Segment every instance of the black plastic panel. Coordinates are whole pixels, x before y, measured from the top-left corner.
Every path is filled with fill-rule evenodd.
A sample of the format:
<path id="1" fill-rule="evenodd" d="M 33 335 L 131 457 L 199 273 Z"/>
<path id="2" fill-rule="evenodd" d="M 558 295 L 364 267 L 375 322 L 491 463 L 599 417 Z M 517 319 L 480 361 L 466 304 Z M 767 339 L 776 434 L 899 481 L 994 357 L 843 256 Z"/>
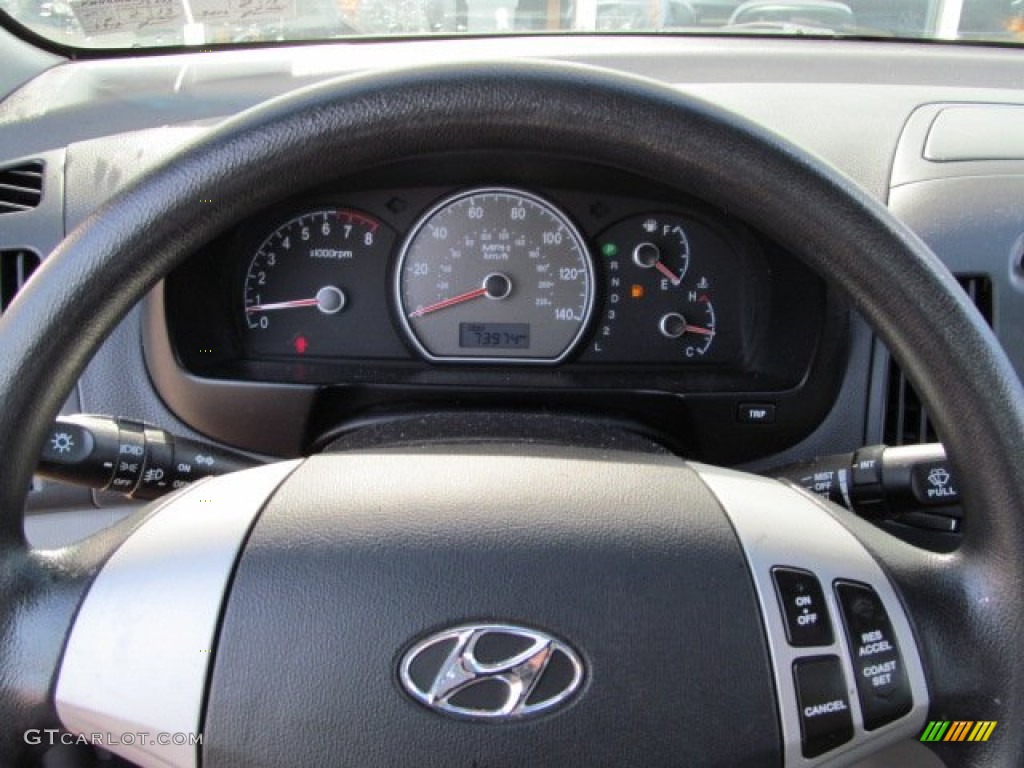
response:
<path id="1" fill-rule="evenodd" d="M 456 156 L 424 159 L 337 182 L 326 189 L 262 213 L 216 241 L 166 281 L 167 318 L 174 355 L 192 381 L 240 382 L 239 398 L 256 398 L 267 387 L 264 405 L 252 399 L 252 410 L 272 407 L 274 386 L 312 385 L 318 391 L 309 408 L 305 447 L 346 425 L 426 410 L 487 408 L 540 411 L 550 408 L 626 421 L 691 457 L 733 464 L 779 451 L 809 433 L 826 413 L 841 378 L 846 328 L 845 308 L 800 263 L 726 214 L 678 193 L 623 172 L 551 157 Z M 566 214 L 582 232 L 596 266 L 597 298 L 594 314 L 574 354 L 558 366 L 428 363 L 419 356 L 397 322 L 391 278 L 399 244 L 425 209 L 454 190 L 496 179 L 504 185 L 537 191 Z M 344 311 L 326 319 L 314 308 L 299 309 L 330 332 L 328 355 L 309 332 L 287 332 L 272 351 L 251 344 L 242 294 L 254 255 L 268 234 L 300 212 L 327 209 L 358 210 L 388 232 L 393 252 L 362 256 L 362 272 L 345 283 L 353 305 L 374 308 L 375 320 Z M 649 221 L 661 231 L 677 225 L 687 232 L 688 270 L 677 286 L 635 266 L 630 253 Z M 668 339 L 659 331 L 658 318 L 674 310 L 714 330 L 714 337 L 687 332 L 681 339 Z M 265 441 L 249 439 L 246 428 L 230 434 L 182 414 L 194 427 L 242 447 L 267 450 Z M 768 423 L 741 419 L 741 405 L 753 402 L 772 407 L 775 417 Z M 181 400 L 162 374 L 154 377 L 169 401 Z M 451 180 L 450 186 L 400 186 L 427 178 Z M 149 350 L 151 367 L 164 372 L 169 364 Z M 620 250 L 618 258 L 609 258 L 609 244 Z"/>

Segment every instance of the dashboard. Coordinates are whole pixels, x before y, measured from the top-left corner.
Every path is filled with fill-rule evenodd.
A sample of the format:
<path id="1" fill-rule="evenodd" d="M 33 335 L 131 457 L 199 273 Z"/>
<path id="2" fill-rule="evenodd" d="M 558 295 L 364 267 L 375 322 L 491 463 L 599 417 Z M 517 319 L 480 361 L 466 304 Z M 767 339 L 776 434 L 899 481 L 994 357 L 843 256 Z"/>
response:
<path id="1" fill-rule="evenodd" d="M 708 460 L 739 461 L 790 443 L 813 427 L 817 410 L 835 396 L 835 367 L 822 364 L 842 350 L 845 306 L 801 263 L 727 213 L 636 176 L 564 158 L 461 156 L 410 161 L 289 200 L 247 219 L 199 252 L 166 281 L 164 301 L 170 348 L 176 362 L 192 376 L 239 383 L 239 397 L 272 398 L 276 385 L 317 387 L 310 411 L 317 425 L 341 424 L 389 409 L 437 408 L 439 398 L 478 406 L 616 412 L 661 441 Z M 322 443 L 324 435 L 306 434 L 312 444 Z"/>
<path id="2" fill-rule="evenodd" d="M 202 247 L 125 318 L 82 377 L 67 411 L 116 414 L 156 424 L 177 434 L 268 457 L 302 456 L 386 422 L 408 431 L 425 416 L 447 418 L 445 429 L 479 414 L 577 415 L 641 434 L 690 459 L 756 469 L 887 443 L 936 439 L 902 374 L 847 298 L 807 271 L 797 258 L 729 212 L 709 206 L 698 194 L 657 184 L 628 167 L 597 167 L 582 148 L 571 156 L 496 152 L 410 158 L 294 194 L 248 216 Z M 277 48 L 74 61 L 45 60 L 0 103 L 0 168 L 40 162 L 43 196 L 34 209 L 0 217 L 0 252 L 44 256 L 69 232 L 139 175 L 239 111 L 299 87 L 372 67 L 492 57 L 548 58 L 608 67 L 658 80 L 754 121 L 824 158 L 907 223 L 983 302 L 1012 362 L 1024 371 L 1021 235 L 1024 230 L 1024 149 L 1019 144 L 1021 66 L 1015 51 L 986 48 L 771 39 L 705 40 L 668 37 L 475 39 Z M 119 499 L 46 483 L 30 496 L 29 507 L 48 512 L 119 504 Z"/>

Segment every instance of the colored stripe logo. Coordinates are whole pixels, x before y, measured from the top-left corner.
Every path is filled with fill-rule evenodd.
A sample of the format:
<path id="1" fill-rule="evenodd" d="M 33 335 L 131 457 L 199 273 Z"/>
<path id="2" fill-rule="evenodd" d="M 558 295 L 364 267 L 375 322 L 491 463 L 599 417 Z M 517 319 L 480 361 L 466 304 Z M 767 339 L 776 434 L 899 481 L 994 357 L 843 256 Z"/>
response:
<path id="1" fill-rule="evenodd" d="M 940 741 L 953 742 L 961 742 L 965 741 L 980 742 L 988 741 L 998 721 L 930 721 L 921 736 L 919 741 L 926 742 L 936 742 Z"/>

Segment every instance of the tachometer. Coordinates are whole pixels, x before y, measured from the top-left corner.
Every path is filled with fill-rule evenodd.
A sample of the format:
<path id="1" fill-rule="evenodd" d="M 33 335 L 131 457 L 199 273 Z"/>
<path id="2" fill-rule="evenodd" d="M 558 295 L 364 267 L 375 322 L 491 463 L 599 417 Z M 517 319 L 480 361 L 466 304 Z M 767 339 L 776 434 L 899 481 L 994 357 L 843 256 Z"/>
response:
<path id="1" fill-rule="evenodd" d="M 242 311 L 245 346 L 250 355 L 257 357 L 302 356 L 371 357 L 402 352 L 396 338 L 385 332 L 389 325 L 386 303 L 379 291 L 386 284 L 387 264 L 395 239 L 394 232 L 373 217 L 353 209 L 323 208 L 300 213 L 282 224 L 263 240 L 246 266 L 242 294 Z"/>
<path id="2" fill-rule="evenodd" d="M 446 361 L 555 363 L 567 357 L 584 332 L 594 301 L 594 269 L 581 236 L 566 216 L 551 204 L 531 194 L 513 189 L 477 189 L 448 198 L 429 211 L 415 226 L 402 251 L 396 272 L 395 286 L 399 316 L 413 343 L 429 360 Z"/>

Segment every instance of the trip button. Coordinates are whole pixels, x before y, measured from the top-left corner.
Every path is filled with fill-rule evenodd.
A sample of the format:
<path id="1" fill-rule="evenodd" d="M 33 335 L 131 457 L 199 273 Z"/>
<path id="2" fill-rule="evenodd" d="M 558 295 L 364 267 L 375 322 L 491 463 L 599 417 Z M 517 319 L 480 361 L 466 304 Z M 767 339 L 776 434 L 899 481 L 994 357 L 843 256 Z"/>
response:
<path id="1" fill-rule="evenodd" d="M 745 424 L 774 424 L 776 420 L 776 406 L 771 403 L 745 403 L 739 405 L 737 411 L 737 422 Z"/>
<path id="2" fill-rule="evenodd" d="M 827 646 L 833 644 L 833 633 L 828 611 L 819 581 L 811 572 L 785 567 L 774 567 L 772 573 L 776 593 L 785 622 L 787 638 L 790 644 L 795 647 Z"/>
<path id="3" fill-rule="evenodd" d="M 802 754 L 806 758 L 816 757 L 845 743 L 853 738 L 853 724 L 839 657 L 832 655 L 798 659 L 793 664 L 793 671 L 801 729 Z"/>
<path id="4" fill-rule="evenodd" d="M 907 714 L 912 708 L 912 696 L 904 665 L 890 621 L 883 605 L 875 590 L 865 584 L 837 581 L 834 586 L 842 615 L 847 639 L 852 655 L 851 659 L 866 730 L 877 729 Z"/>

